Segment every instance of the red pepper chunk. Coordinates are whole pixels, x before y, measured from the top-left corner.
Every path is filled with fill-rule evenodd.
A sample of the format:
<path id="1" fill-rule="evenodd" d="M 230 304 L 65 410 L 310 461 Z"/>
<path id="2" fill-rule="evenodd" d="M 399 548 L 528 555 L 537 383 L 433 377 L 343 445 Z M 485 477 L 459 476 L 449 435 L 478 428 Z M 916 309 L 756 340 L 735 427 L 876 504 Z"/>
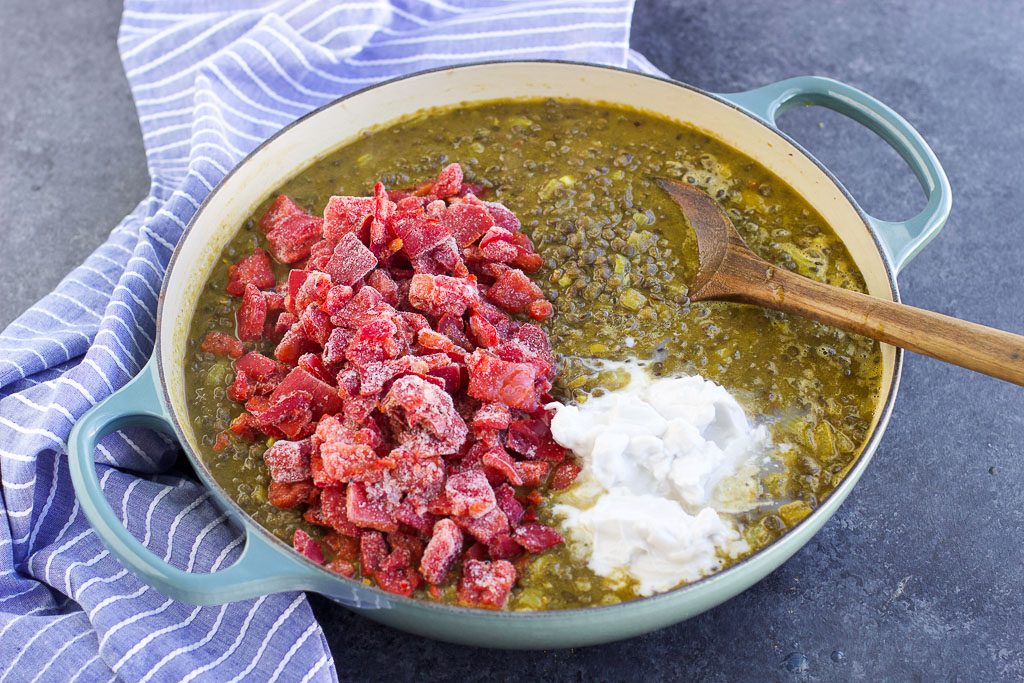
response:
<path id="1" fill-rule="evenodd" d="M 311 537 L 308 533 L 301 529 L 296 529 L 294 533 L 293 544 L 296 550 L 301 554 L 317 564 L 323 564 L 324 560 L 323 552 L 320 543 Z"/>
<path id="2" fill-rule="evenodd" d="M 261 289 L 272 287 L 276 284 L 275 278 L 270 258 L 264 250 L 256 248 L 251 255 L 244 258 L 229 267 L 228 276 L 227 293 L 236 296 L 243 296 L 246 285 L 252 284 Z"/>
<path id="3" fill-rule="evenodd" d="M 504 268 L 488 291 L 487 295 L 490 300 L 509 311 L 518 312 L 526 310 L 529 305 L 537 301 L 544 301 L 543 291 L 522 271 L 512 268 Z"/>
<path id="4" fill-rule="evenodd" d="M 457 593 L 459 603 L 466 606 L 493 609 L 500 609 L 505 606 L 517 577 L 514 566 L 506 560 L 499 560 L 492 562 L 469 560 L 464 563 Z"/>
<path id="5" fill-rule="evenodd" d="M 246 284 L 241 304 L 236 315 L 239 340 L 247 341 L 258 340 L 262 338 L 267 317 L 267 303 L 261 291 L 254 284 Z"/>
<path id="6" fill-rule="evenodd" d="M 489 352 L 477 350 L 466 359 L 469 372 L 469 395 L 480 400 L 503 403 L 509 407 L 529 412 L 536 410 L 539 404 L 539 397 L 536 388 L 538 374 L 536 366 L 525 363 L 513 363 L 502 360 Z"/>
<path id="7" fill-rule="evenodd" d="M 310 478 L 311 474 L 309 463 L 311 448 L 310 440 L 306 439 L 301 441 L 278 440 L 263 454 L 264 461 L 270 470 L 272 480 L 276 482 L 288 483 L 304 481 Z"/>
<path id="8" fill-rule="evenodd" d="M 199 347 L 202 351 L 225 357 L 238 358 L 243 355 L 245 351 L 242 343 L 237 339 L 227 334 L 215 331 L 207 334 Z"/>
<path id="9" fill-rule="evenodd" d="M 434 183 L 431 192 L 436 196 L 442 199 L 458 194 L 461 189 L 464 179 L 463 172 L 459 164 L 454 163 L 448 165 L 443 169 Z"/>
<path id="10" fill-rule="evenodd" d="M 323 219 L 311 215 L 297 205 L 288 196 L 280 195 L 260 221 L 260 226 L 267 234 L 267 240 L 270 252 L 280 263 L 294 263 L 309 256 L 311 247 L 322 237 Z"/>
<path id="11" fill-rule="evenodd" d="M 424 551 L 420 566 L 420 572 L 428 582 L 436 585 L 443 583 L 449 571 L 462 549 L 463 543 L 463 534 L 455 523 L 446 518 L 440 520 L 435 524 L 432 535 Z"/>
<path id="12" fill-rule="evenodd" d="M 481 517 L 495 508 L 496 504 L 495 494 L 483 472 L 479 470 L 471 470 L 449 476 L 445 486 L 445 491 L 451 506 L 452 514 L 461 515 L 477 518 Z"/>
<path id="13" fill-rule="evenodd" d="M 519 526 L 512 534 L 512 538 L 530 552 L 541 552 L 549 548 L 564 542 L 562 536 L 553 528 L 540 524 L 529 523 Z"/>

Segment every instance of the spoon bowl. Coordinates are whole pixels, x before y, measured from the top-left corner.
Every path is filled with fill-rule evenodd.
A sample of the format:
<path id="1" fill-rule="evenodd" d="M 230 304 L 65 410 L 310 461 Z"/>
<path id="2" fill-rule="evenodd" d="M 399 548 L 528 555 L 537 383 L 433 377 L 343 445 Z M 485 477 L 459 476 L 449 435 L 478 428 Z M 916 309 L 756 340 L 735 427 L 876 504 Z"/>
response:
<path id="1" fill-rule="evenodd" d="M 653 182 L 670 195 L 692 227 L 697 238 L 699 267 L 691 287 L 690 298 L 695 301 L 717 300 L 757 305 L 808 318 L 1024 386 L 1024 336 L 1018 335 L 822 283 L 774 265 L 755 254 L 746 244 L 721 206 L 704 191 L 693 185 L 662 177 L 653 177 Z"/>

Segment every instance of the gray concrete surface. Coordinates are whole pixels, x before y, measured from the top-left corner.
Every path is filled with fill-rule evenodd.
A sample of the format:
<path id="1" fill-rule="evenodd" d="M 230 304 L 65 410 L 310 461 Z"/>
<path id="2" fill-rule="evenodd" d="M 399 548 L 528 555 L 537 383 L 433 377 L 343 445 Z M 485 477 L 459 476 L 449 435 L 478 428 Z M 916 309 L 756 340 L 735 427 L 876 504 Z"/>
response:
<path id="1" fill-rule="evenodd" d="M 149 185 L 140 131 L 115 43 L 122 4 L 116 0 L 92 0 L 80 3 L 61 0 L 1 0 L 0 5 L 0 185 L 0 274 L 3 294 L 0 298 L 0 328 L 10 322 L 27 306 L 50 291 L 69 270 L 76 266 L 147 193 Z"/>
<path id="2" fill-rule="evenodd" d="M 1024 463 L 1024 390 L 911 355 L 891 426 L 873 464 L 844 507 L 815 539 L 777 572 L 743 595 L 684 624 L 623 643 L 571 651 L 524 653 L 473 650 L 404 635 L 313 599 L 344 680 L 446 679 L 611 680 L 991 680 L 1024 678 Z M 1024 333 L 1024 251 L 1021 210 L 1024 205 L 1024 127 L 1020 113 L 1024 75 L 1024 6 L 1010 3 L 914 2 L 850 2 L 639 0 L 632 43 L 673 77 L 714 91 L 740 90 L 797 74 L 826 74 L 862 87 L 903 113 L 931 142 L 949 173 L 957 198 L 948 228 L 900 277 L 907 302 Z M 5 224 L 0 230 L 0 325 L 44 293 L 140 199 L 147 189 L 139 132 L 114 45 L 119 6 L 111 0 L 75 3 L 5 0 L 0 11 L 0 214 Z M 782 125 L 833 169 L 867 209 L 884 218 L 904 218 L 924 204 L 920 192 L 898 157 L 863 129 L 820 109 L 787 113 Z"/>

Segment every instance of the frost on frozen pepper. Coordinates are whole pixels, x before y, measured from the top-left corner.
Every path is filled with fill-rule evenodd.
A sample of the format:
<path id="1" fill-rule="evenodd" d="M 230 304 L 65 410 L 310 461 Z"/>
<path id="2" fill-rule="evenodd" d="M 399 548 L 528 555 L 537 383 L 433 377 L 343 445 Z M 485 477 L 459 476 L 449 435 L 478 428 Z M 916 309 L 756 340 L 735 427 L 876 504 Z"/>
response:
<path id="1" fill-rule="evenodd" d="M 234 359 L 235 376 L 227 394 L 246 408 L 223 438 L 274 438 L 263 457 L 272 478 L 267 497 L 274 506 L 299 510 L 311 530 L 319 528 L 324 539 L 301 528 L 293 538 L 297 552 L 339 574 L 370 579 L 383 589 L 403 596 L 453 583 L 460 604 L 494 610 L 505 607 L 518 576 L 513 561 L 563 542 L 555 530 L 537 523 L 533 507 L 552 470 L 559 488 L 569 485 L 579 469 L 564 450 L 554 446 L 544 408 L 555 370 L 546 333 L 526 320 L 547 318 L 553 308 L 529 276 L 542 263 L 513 213 L 500 204 L 481 202 L 458 164 L 451 164 L 434 180 L 406 190 L 387 191 L 379 182 L 369 197 L 334 196 L 328 200 L 323 217 L 312 215 L 285 195 L 275 199 L 259 223 L 267 242 L 229 268 L 227 292 L 238 298 L 236 336 L 212 332 L 200 347 L 206 351 Z"/>

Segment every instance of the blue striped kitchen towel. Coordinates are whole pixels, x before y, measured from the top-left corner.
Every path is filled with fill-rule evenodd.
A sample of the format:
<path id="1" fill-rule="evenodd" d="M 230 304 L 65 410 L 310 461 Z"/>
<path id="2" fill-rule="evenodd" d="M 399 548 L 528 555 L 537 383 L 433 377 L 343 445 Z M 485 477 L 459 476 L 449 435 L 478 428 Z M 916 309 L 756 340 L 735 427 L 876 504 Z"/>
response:
<path id="1" fill-rule="evenodd" d="M 333 680 L 337 676 L 327 644 L 302 594 L 281 594 L 223 606 L 196 607 L 169 600 L 125 570 L 103 547 L 78 507 L 68 473 L 66 442 L 74 420 L 127 382 L 145 363 L 153 347 L 157 296 L 170 252 L 204 196 L 248 151 L 293 119 L 346 93 L 390 77 L 445 64 L 506 58 L 570 59 L 655 70 L 627 47 L 633 0 L 220 0 L 127 0 L 118 42 L 141 122 L 151 180 L 151 194 L 112 231 L 108 239 L 50 293 L 0 334 L 0 464 L 4 522 L 0 529 L 0 680 Z M 95 456 L 102 488 L 127 527 L 156 554 L 189 571 L 208 572 L 233 562 L 241 540 L 195 482 L 165 471 L 178 447 L 152 434 L 127 432 L 105 438 Z"/>

